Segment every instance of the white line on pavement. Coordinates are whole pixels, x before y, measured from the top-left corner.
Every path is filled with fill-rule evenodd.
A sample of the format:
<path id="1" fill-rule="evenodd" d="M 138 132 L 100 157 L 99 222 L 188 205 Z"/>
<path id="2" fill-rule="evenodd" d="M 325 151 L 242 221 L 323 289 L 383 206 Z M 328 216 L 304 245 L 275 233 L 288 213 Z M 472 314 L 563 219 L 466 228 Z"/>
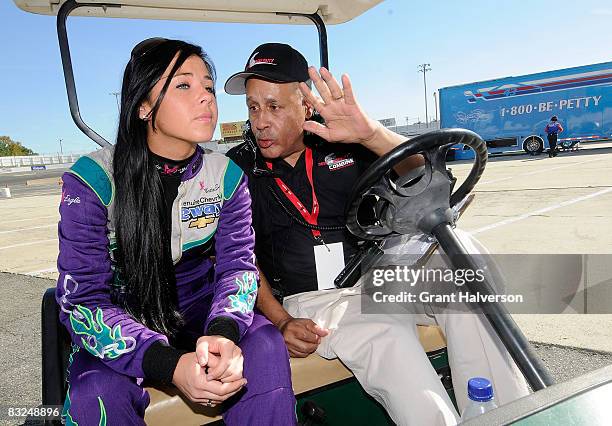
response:
<path id="1" fill-rule="evenodd" d="M 24 275 L 35 276 L 46 273 L 53 272 L 57 272 L 57 268 L 56 267 L 53 267 L 45 269 L 35 271 L 20 273 Z"/>
<path id="2" fill-rule="evenodd" d="M 29 173 L 13 173 L 9 175 L 12 177 L 16 177 L 29 176 L 33 176 L 36 174 L 32 172 L 27 172 Z"/>
<path id="3" fill-rule="evenodd" d="M 45 216 L 30 218 L 24 219 L 20 219 L 4 221 L 1 222 L 3 225 L 9 223 L 21 222 L 26 221 L 31 221 L 50 218 L 55 218 L 59 219 L 59 215 L 53 215 L 51 216 Z"/>
<path id="4" fill-rule="evenodd" d="M 32 242 L 24 243 L 17 244 L 8 246 L 0 247 L 0 250 L 9 249 L 10 249 L 18 247 L 33 245 L 43 243 L 58 241 L 57 238 L 53 238 L 55 239 L 40 240 Z"/>
<path id="5" fill-rule="evenodd" d="M 12 230 L 4 231 L 0 231 L 0 234 L 5 234 L 9 233 L 25 231 L 39 229 L 55 227 L 57 227 L 57 224 L 49 224 L 51 225 L 46 225 L 34 227 L 26 228 L 20 228 Z"/>
<path id="6" fill-rule="evenodd" d="M 520 221 L 527 218 L 538 215 L 563 207 L 603 195 L 612 191 L 612 187 L 598 191 L 594 193 L 572 199 L 559 203 L 534 211 L 485 226 L 469 232 L 473 235 L 488 231 L 496 228 Z"/>
<path id="7" fill-rule="evenodd" d="M 547 173 L 550 171 L 570 167 L 572 167 L 600 160 L 604 158 L 603 156 L 598 158 L 592 159 L 576 163 L 566 164 L 544 169 L 538 170 L 517 175 L 513 176 L 495 179 L 479 183 L 479 185 L 485 185 L 493 183 L 515 179 L 525 176 L 533 175 L 541 173 Z"/>

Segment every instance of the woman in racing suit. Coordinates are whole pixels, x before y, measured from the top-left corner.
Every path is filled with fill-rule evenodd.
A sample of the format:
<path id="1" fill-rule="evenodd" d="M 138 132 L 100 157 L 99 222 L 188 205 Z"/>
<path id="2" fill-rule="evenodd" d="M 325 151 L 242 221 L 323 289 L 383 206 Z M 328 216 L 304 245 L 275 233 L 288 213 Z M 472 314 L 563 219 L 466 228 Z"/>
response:
<path id="1" fill-rule="evenodd" d="M 123 77 L 117 144 L 80 158 L 63 177 L 63 190 L 60 208 L 57 300 L 61 308 L 60 319 L 69 331 L 73 342 L 68 371 L 69 386 L 63 413 L 67 424 L 144 424 L 144 413 L 150 398 L 141 383 L 173 384 L 190 400 L 210 407 L 223 403 L 226 425 L 296 424 L 288 356 L 281 334 L 264 316 L 252 311 L 257 293 L 257 270 L 254 263 L 254 235 L 251 227 L 250 196 L 245 178 L 239 167 L 223 155 L 203 150 L 197 143 L 211 140 L 217 121 L 214 65 L 201 48 L 181 41 L 156 38 L 143 41 L 134 48 Z"/>

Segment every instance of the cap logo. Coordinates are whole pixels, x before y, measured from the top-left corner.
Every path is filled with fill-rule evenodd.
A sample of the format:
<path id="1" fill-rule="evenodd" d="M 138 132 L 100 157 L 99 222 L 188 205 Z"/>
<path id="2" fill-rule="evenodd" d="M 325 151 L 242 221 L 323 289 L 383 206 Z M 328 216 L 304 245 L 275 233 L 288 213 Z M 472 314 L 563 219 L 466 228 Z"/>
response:
<path id="1" fill-rule="evenodd" d="M 260 52 L 255 52 L 249 60 L 247 69 L 259 64 L 277 65 L 274 63 L 275 59 L 271 58 L 256 58 L 256 57 L 259 53 Z"/>

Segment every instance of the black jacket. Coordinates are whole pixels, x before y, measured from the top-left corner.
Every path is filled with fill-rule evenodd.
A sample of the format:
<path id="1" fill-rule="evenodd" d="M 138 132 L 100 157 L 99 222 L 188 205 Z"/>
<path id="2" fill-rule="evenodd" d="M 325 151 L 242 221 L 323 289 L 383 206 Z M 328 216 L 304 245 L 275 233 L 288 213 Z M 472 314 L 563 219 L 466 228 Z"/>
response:
<path id="1" fill-rule="evenodd" d="M 239 165 L 248 177 L 253 209 L 253 225 L 256 235 L 256 247 L 255 252 L 260 268 L 270 282 L 276 294 L 284 296 L 317 289 L 316 270 L 313 245 L 317 244 L 309 228 L 299 223 L 304 221 L 299 212 L 280 190 L 262 155 L 254 145 L 246 142 L 229 150 L 226 155 Z M 323 227 L 322 236 L 326 243 L 343 242 L 345 263 L 356 253 L 358 241 L 345 229 L 345 209 L 349 195 L 358 178 L 377 157 L 359 144 L 326 143 L 316 136 L 307 136 L 304 143 L 313 150 L 313 180 L 320 209 L 318 225 Z M 282 160 L 273 161 L 274 175 L 278 176 L 292 190 L 308 210 L 312 209 L 312 190 L 306 174 L 304 153 L 293 168 Z"/>

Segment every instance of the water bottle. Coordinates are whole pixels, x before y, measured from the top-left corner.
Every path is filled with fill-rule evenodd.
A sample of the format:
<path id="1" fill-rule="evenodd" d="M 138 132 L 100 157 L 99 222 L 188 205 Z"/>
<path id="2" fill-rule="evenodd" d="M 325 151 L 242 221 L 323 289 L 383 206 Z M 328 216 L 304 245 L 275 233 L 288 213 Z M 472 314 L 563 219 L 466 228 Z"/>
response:
<path id="1" fill-rule="evenodd" d="M 463 411 L 461 417 L 462 422 L 497 408 L 497 406 L 494 400 L 493 388 L 491 383 L 488 379 L 480 377 L 470 378 L 468 382 L 468 396 L 470 401 Z"/>

